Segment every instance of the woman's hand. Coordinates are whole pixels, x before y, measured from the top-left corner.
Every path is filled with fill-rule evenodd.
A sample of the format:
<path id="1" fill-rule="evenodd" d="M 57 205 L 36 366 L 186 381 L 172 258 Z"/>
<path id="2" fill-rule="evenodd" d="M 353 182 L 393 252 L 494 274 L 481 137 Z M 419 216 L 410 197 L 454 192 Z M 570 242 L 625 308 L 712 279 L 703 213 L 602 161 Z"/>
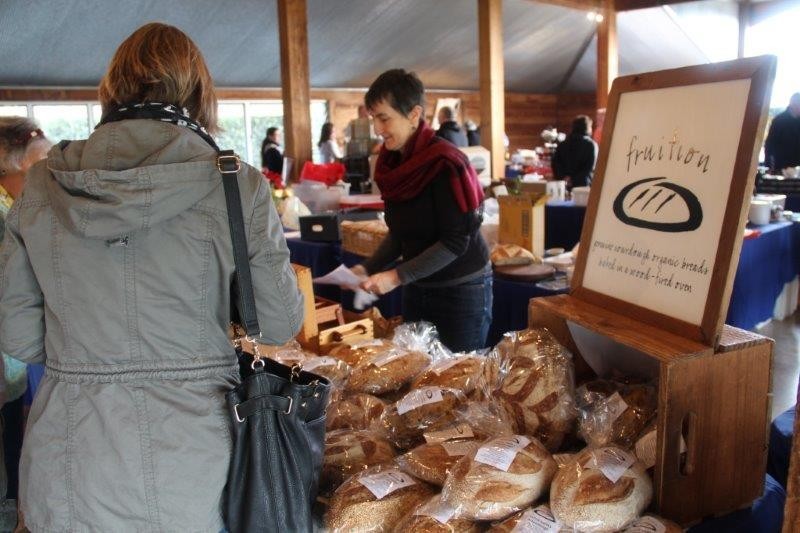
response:
<path id="1" fill-rule="evenodd" d="M 396 269 L 393 269 L 388 271 L 378 273 L 371 276 L 361 283 L 361 288 L 368 292 L 378 295 L 383 295 L 391 291 L 402 284 Z"/>
<path id="2" fill-rule="evenodd" d="M 360 264 L 350 267 L 351 272 L 357 276 L 357 277 L 362 278 L 368 277 L 368 274 L 364 266 Z"/>

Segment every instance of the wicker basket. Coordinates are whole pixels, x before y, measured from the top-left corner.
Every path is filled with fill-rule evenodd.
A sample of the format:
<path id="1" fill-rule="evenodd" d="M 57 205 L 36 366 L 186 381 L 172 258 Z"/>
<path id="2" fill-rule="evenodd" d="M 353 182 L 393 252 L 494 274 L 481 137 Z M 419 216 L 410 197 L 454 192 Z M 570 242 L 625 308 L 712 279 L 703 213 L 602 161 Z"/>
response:
<path id="1" fill-rule="evenodd" d="M 371 220 L 367 221 L 342 221 L 341 228 L 342 247 L 345 251 L 366 257 L 371 256 L 378 247 L 388 233 L 388 228 L 385 223 L 379 220 Z"/>

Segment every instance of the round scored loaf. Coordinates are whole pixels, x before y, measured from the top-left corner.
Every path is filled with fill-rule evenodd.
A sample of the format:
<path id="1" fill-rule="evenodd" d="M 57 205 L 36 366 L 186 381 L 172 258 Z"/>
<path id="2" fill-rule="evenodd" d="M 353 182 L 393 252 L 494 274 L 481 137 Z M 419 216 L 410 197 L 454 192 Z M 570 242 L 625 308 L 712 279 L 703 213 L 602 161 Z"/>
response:
<path id="1" fill-rule="evenodd" d="M 534 263 L 542 263 L 541 259 L 537 258 L 532 252 L 517 245 L 513 244 L 498 244 L 493 247 L 490 256 L 492 264 L 496 266 L 521 265 L 526 265 Z"/>
<path id="2" fill-rule="evenodd" d="M 666 519 L 652 515 L 646 515 L 637 519 L 623 530 L 623 533 L 681 533 L 685 530 L 682 527 L 675 523 Z"/>
<path id="3" fill-rule="evenodd" d="M 518 533 L 531 531 L 530 527 L 537 528 L 532 531 L 553 531 L 557 521 L 553 516 L 549 506 L 545 505 L 540 505 L 516 513 L 504 520 L 500 522 L 493 524 L 487 533 Z M 559 528 L 554 531 L 563 531 L 573 533 L 573 529 Z"/>
<path id="4" fill-rule="evenodd" d="M 394 347 L 394 344 L 387 340 L 377 339 L 371 340 L 359 341 L 351 343 L 342 343 L 336 344 L 330 347 L 327 355 L 334 357 L 343 361 L 352 367 L 357 366 L 363 360 L 377 353 L 385 351 Z"/>
<path id="5" fill-rule="evenodd" d="M 634 446 L 636 439 L 655 418 L 657 413 L 657 398 L 655 388 L 649 384 L 625 384 L 598 380 L 580 386 L 582 402 L 592 402 L 581 408 L 579 427 L 579 435 L 590 445 L 596 447 L 615 444 L 627 449 Z"/>
<path id="6" fill-rule="evenodd" d="M 414 389 L 408 393 L 395 403 L 387 407 L 380 419 L 380 423 L 388 439 L 401 449 L 406 449 L 423 441 L 425 431 L 434 426 L 446 425 L 454 421 L 457 408 L 466 402 L 466 397 L 458 390 L 440 387 L 424 387 L 419 389 Z"/>
<path id="7" fill-rule="evenodd" d="M 374 353 L 361 361 L 352 371 L 346 387 L 347 392 L 359 392 L 380 395 L 396 391 L 407 384 L 430 364 L 431 358 L 428 354 L 417 351 L 409 351 L 399 348 L 393 347 L 383 351 Z"/>
<path id="8" fill-rule="evenodd" d="M 330 403 L 327 409 L 327 420 L 326 425 L 328 431 L 340 429 L 367 429 L 382 415 L 386 407 L 385 402 L 378 397 L 362 393 L 354 393 Z"/>
<path id="9" fill-rule="evenodd" d="M 419 506 L 400 522 L 395 529 L 395 533 L 478 533 L 482 530 L 478 524 L 470 520 L 462 518 L 457 518 L 454 509 L 442 501 L 441 495 L 436 495 Z"/>
<path id="10" fill-rule="evenodd" d="M 546 492 L 557 469 L 555 462 L 544 446 L 537 439 L 516 435 L 509 437 L 502 437 L 485 442 L 473 452 L 465 456 L 452 467 L 443 487 L 443 496 L 447 502 L 458 510 L 459 516 L 475 520 L 499 520 L 529 506 Z M 506 460 L 513 458 L 505 471 L 494 465 L 483 463 L 489 453 L 493 457 L 504 456 Z M 515 454 L 505 455 L 502 451 L 516 450 Z"/>
<path id="11" fill-rule="evenodd" d="M 568 352 L 545 330 L 525 330 L 512 337 L 506 337 L 498 348 L 507 363 L 507 372 L 497 392 L 500 402 L 514 421 L 517 432 L 535 436 L 552 452 L 557 451 L 567 433 L 572 430 L 577 414 L 575 403 L 573 366 Z"/>
<path id="12" fill-rule="evenodd" d="M 329 492 L 337 487 L 346 479 L 355 473 L 363 470 L 372 465 L 391 462 L 395 457 L 395 451 L 392 445 L 386 440 L 371 432 L 367 431 L 338 430 L 326 434 L 323 465 L 320 480 L 320 487 L 323 492 Z"/>
<path id="13" fill-rule="evenodd" d="M 327 378 L 336 387 L 341 387 L 346 381 L 351 371 L 350 366 L 343 361 L 339 359 L 327 356 L 314 356 L 306 358 L 302 365 L 304 370 Z"/>
<path id="14" fill-rule="evenodd" d="M 474 391 L 483 377 L 485 358 L 476 356 L 466 355 L 452 358 L 447 358 L 432 365 L 412 381 L 411 388 L 418 388 L 426 386 L 437 386 L 451 388 L 459 390 L 468 395 Z"/>
<path id="15" fill-rule="evenodd" d="M 376 465 L 358 475 L 350 477 L 333 494 L 325 520 L 326 529 L 331 533 L 374 532 L 390 532 L 403 517 L 407 515 L 420 504 L 435 494 L 429 485 L 410 476 L 389 465 Z M 381 497 L 376 496 L 374 490 L 378 491 Z"/>
<path id="16" fill-rule="evenodd" d="M 550 505 L 555 516 L 567 526 L 582 531 L 616 531 L 624 527 L 641 515 L 650 503 L 652 496 L 652 483 L 642 464 L 636 460 L 614 483 L 600 468 L 603 454 L 610 450 L 617 457 L 625 456 L 628 452 L 616 447 L 586 449 L 576 455 L 570 463 L 559 469 L 552 483 L 550 494 Z"/>
<path id="17" fill-rule="evenodd" d="M 479 445 L 481 441 L 471 440 L 453 440 L 437 443 L 429 443 L 423 444 L 398 457 L 395 461 L 404 471 L 418 478 L 440 487 L 444 484 L 448 474 L 457 461 L 467 454 L 471 452 Z"/>

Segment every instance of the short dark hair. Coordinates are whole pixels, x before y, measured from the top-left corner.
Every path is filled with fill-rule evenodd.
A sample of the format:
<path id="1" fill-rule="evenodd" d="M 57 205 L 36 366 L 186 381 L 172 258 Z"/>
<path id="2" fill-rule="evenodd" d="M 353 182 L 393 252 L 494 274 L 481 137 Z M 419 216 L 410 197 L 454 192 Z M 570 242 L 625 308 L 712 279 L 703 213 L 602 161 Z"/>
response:
<path id="1" fill-rule="evenodd" d="M 446 120 L 450 121 L 454 120 L 455 115 L 453 110 L 451 107 L 447 106 L 442 106 L 444 107 L 440 108 L 439 112 Z"/>
<path id="2" fill-rule="evenodd" d="M 273 135 L 278 131 L 280 130 L 278 129 L 280 128 L 272 126 L 274 127 L 269 127 L 266 131 L 266 135 L 267 137 L 271 137 Z"/>
<path id="3" fill-rule="evenodd" d="M 574 135 L 580 135 L 584 136 L 590 134 L 591 126 L 592 122 L 590 118 L 586 115 L 579 115 L 573 120 L 571 134 Z"/>
<path id="4" fill-rule="evenodd" d="M 334 126 L 331 122 L 327 122 L 322 125 L 319 140 L 317 144 L 319 146 L 325 142 L 331 139 L 333 131 L 333 126 Z"/>
<path id="5" fill-rule="evenodd" d="M 424 109 L 424 84 L 414 72 L 408 72 L 403 69 L 391 69 L 381 74 L 370 86 L 365 96 L 365 103 L 368 109 L 372 109 L 381 101 L 385 101 L 394 109 L 406 117 L 414 107 L 418 105 Z"/>

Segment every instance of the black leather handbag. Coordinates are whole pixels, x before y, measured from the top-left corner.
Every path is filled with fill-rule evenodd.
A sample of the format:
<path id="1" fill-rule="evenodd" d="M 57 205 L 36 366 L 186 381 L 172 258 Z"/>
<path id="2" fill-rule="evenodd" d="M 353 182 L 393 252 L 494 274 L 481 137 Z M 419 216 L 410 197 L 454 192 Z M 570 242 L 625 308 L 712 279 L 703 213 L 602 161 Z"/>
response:
<path id="1" fill-rule="evenodd" d="M 289 367 L 263 357 L 258 352 L 258 343 L 254 342 L 254 355 L 242 352 L 241 343 L 237 343 L 243 381 L 225 396 L 232 419 L 232 455 L 223 505 L 226 526 L 231 533 L 250 532 L 312 532 L 312 506 L 315 500 L 324 451 L 325 413 L 331 386 L 327 379 L 302 370 L 299 366 Z M 249 341 L 260 337 L 248 257 L 246 236 L 238 184 L 239 159 L 230 151 L 221 151 L 216 164 L 222 173 L 235 261 L 235 289 L 233 294 L 238 303 L 238 317 L 242 327 Z"/>

